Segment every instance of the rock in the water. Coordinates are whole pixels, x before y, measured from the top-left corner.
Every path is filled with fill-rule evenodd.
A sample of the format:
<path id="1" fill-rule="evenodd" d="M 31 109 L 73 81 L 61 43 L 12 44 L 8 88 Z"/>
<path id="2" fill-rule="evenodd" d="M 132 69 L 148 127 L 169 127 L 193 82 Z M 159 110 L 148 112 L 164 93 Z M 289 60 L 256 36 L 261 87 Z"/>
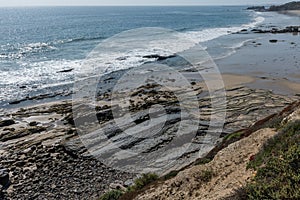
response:
<path id="1" fill-rule="evenodd" d="M 18 104 L 22 102 L 22 101 L 26 101 L 24 100 L 15 100 L 8 103 L 11 105 Z"/>
<path id="2" fill-rule="evenodd" d="M 0 169 L 0 185 L 4 186 L 2 187 L 6 187 L 8 186 L 10 181 L 9 180 L 9 174 L 7 169 Z"/>
<path id="3" fill-rule="evenodd" d="M 277 43 L 279 41 L 277 40 L 269 40 L 270 43 Z"/>
<path id="4" fill-rule="evenodd" d="M 71 72 L 75 69 L 73 68 L 69 69 L 63 70 L 56 72 L 59 73 L 64 73 Z"/>
<path id="5" fill-rule="evenodd" d="M 15 121 L 11 119 L 6 119 L 8 120 L 4 120 L 0 122 L 0 127 L 10 126 L 11 125 L 15 124 Z"/>
<path id="6" fill-rule="evenodd" d="M 158 60 L 159 61 L 166 60 L 166 59 L 175 57 L 175 55 L 167 56 L 163 56 L 155 54 L 156 55 L 147 55 L 142 57 L 145 58 L 153 58 Z"/>
<path id="7" fill-rule="evenodd" d="M 253 7 L 248 7 L 247 10 L 253 10 L 263 12 L 261 11 L 266 11 L 266 10 L 265 6 L 251 6 Z"/>

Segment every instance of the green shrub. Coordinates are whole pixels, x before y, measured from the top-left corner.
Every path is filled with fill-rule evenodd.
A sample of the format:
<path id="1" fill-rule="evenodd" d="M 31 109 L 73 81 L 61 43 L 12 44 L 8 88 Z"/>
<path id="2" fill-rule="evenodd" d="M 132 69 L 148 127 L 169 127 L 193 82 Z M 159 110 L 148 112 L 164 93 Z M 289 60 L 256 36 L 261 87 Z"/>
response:
<path id="1" fill-rule="evenodd" d="M 120 190 L 112 190 L 106 193 L 101 197 L 100 198 L 99 200 L 118 200 L 123 194 L 124 193 Z"/>
<path id="2" fill-rule="evenodd" d="M 295 121 L 297 122 L 290 123 L 285 126 L 277 135 L 266 142 L 263 147 L 261 151 L 256 155 L 254 160 L 253 160 L 248 164 L 248 168 L 250 168 L 257 169 L 257 168 L 265 163 L 268 163 L 269 159 L 273 158 L 275 156 L 280 156 L 289 150 L 290 147 L 296 144 L 299 142 L 300 128 L 300 121 Z"/>
<path id="3" fill-rule="evenodd" d="M 205 183 L 210 181 L 214 175 L 214 172 L 211 170 L 204 170 L 200 172 L 195 178 L 197 178 L 199 182 L 201 182 Z"/>
<path id="4" fill-rule="evenodd" d="M 176 175 L 180 172 L 178 171 L 171 171 L 171 172 L 164 176 L 163 179 L 163 180 L 167 180 L 172 178 L 176 176 L 178 176 Z"/>
<path id="5" fill-rule="evenodd" d="M 253 180 L 242 189 L 247 195 L 247 199 L 300 199 L 300 121 L 287 124 L 280 132 L 280 133 L 266 143 L 263 148 L 248 165 L 249 168 L 257 169 L 257 173 Z"/>
<path id="6" fill-rule="evenodd" d="M 146 173 L 148 174 L 143 174 L 142 177 L 139 178 L 134 181 L 134 185 L 130 187 L 129 191 L 130 190 L 139 190 L 146 186 L 147 185 L 159 179 L 158 175 L 150 173 Z"/>
<path id="7" fill-rule="evenodd" d="M 198 160 L 195 162 L 195 165 L 203 165 L 208 163 L 212 161 L 212 159 L 210 158 L 202 158 Z"/>
<path id="8" fill-rule="evenodd" d="M 158 175 L 150 173 L 146 173 L 148 174 L 144 174 L 139 178 L 134 181 L 134 185 L 129 187 L 128 188 L 126 192 L 121 196 L 119 200 L 131 200 L 135 198 L 143 189 L 146 186 L 152 183 L 153 183 L 159 179 Z"/>
<path id="9" fill-rule="evenodd" d="M 223 139 L 224 141 L 228 141 L 234 139 L 240 139 L 242 137 L 243 133 L 244 132 L 235 132 L 237 133 L 227 134 Z"/>

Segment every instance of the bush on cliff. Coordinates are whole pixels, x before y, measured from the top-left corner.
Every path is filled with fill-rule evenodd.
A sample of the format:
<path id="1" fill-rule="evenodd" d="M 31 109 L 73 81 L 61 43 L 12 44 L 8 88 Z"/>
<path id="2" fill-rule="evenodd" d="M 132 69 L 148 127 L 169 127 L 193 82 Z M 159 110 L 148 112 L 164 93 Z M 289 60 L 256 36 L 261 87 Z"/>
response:
<path id="1" fill-rule="evenodd" d="M 266 143 L 263 148 L 247 166 L 258 171 L 252 182 L 249 183 L 244 187 L 236 191 L 236 193 L 231 199 L 300 199 L 300 121 L 296 121 L 288 124 L 273 138 Z"/>
<path id="2" fill-rule="evenodd" d="M 123 194 L 123 192 L 119 190 L 112 190 L 108 192 L 103 195 L 99 200 L 118 200 Z"/>

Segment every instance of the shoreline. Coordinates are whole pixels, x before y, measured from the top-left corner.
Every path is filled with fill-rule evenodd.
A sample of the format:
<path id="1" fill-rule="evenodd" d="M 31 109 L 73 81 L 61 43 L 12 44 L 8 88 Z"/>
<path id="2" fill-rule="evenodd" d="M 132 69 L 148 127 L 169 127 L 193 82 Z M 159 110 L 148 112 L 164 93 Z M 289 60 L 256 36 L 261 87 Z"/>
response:
<path id="1" fill-rule="evenodd" d="M 92 148 L 88 150 L 82 142 L 82 135 L 78 135 L 74 123 L 75 117 L 72 113 L 72 103 L 68 102 L 59 102 L 49 103 L 33 107 L 26 108 L 16 112 L 7 114 L 6 119 L 12 119 L 14 123 L 0 127 L 0 133 L 1 148 L 0 155 L 2 162 L 2 166 L 6 167 L 10 172 L 15 172 L 10 176 L 12 183 L 7 193 L 11 198 L 18 199 L 23 198 L 22 194 L 29 194 L 28 186 L 37 194 L 41 193 L 33 178 L 25 178 L 19 175 L 24 168 L 24 174 L 29 177 L 33 175 L 43 180 L 43 187 L 53 191 L 53 195 L 62 193 L 66 196 L 76 198 L 79 194 L 82 199 L 92 198 L 96 199 L 114 184 L 124 185 L 136 178 L 136 174 L 125 172 L 117 166 L 110 166 L 95 158 Z M 279 111 L 297 99 L 271 93 L 267 91 L 250 89 L 244 85 L 252 83 L 254 79 L 250 77 L 230 74 L 225 74 L 224 79 L 228 103 L 226 124 L 222 133 L 221 137 L 233 132 L 247 127 L 261 119 Z M 153 93 L 140 93 L 147 96 L 141 98 L 137 96 L 132 108 L 132 117 L 139 119 L 145 119 L 145 107 L 158 103 L 165 106 L 171 118 L 166 122 L 168 127 L 162 131 L 161 135 L 169 135 L 178 124 L 178 106 L 171 95 L 155 86 L 142 86 L 138 91 L 158 91 L 157 98 L 153 98 Z M 199 101 L 201 108 L 201 133 L 193 139 L 194 148 L 200 145 L 207 127 L 205 123 L 209 120 L 209 99 L 202 82 L 197 82 L 193 87 L 203 98 Z M 109 124 L 114 120 L 109 111 L 115 109 L 115 105 L 110 105 L 109 100 L 104 98 L 99 101 L 97 116 L 101 117 L 101 125 L 104 130 L 115 129 Z M 171 170 L 178 170 L 193 163 L 199 156 L 197 147 L 185 153 L 187 156 L 177 160 L 177 165 L 170 168 L 162 174 L 167 174 Z M 137 142 L 125 137 L 122 143 L 129 149 L 140 149 L 145 152 L 149 146 L 161 145 L 160 140 Z M 72 182 L 73 187 L 84 188 L 87 193 L 80 191 L 75 193 L 67 189 L 70 185 L 64 181 L 66 176 L 73 176 L 74 166 L 81 171 L 75 170 L 78 180 Z M 108 131 L 107 133 L 112 141 L 118 141 L 118 137 L 122 137 L 122 134 Z M 204 157 L 215 145 L 215 140 L 205 148 L 201 150 Z M 46 167 L 57 166 L 48 174 L 43 173 L 42 165 L 44 161 Z M 128 122 L 124 119 L 120 119 L 126 128 Z M 179 92 L 188 93 L 184 88 L 178 88 Z M 85 180 L 84 176 L 90 177 L 89 182 L 79 182 Z M 98 135 L 88 134 L 87 137 L 94 138 Z M 146 101 L 142 105 L 138 102 L 142 100 Z M 23 163 L 24 167 L 18 165 L 19 161 Z M 17 157 L 13 156 L 15 152 L 19 152 Z M 26 184 L 17 184 L 25 180 Z M 153 114 L 154 119 L 160 117 Z M 54 181 L 51 176 L 58 177 Z M 93 129 L 92 124 L 87 127 Z M 48 188 L 56 185 L 54 189 Z M 172 151 L 167 154 L 172 156 Z M 137 122 L 142 124 L 143 120 Z M 131 91 L 133 95 L 136 91 Z M 86 113 L 81 115 L 90 115 Z M 92 170 L 93 174 L 89 175 Z"/>
<path id="2" fill-rule="evenodd" d="M 295 16 L 300 17 L 300 10 L 290 10 L 286 11 L 281 11 L 278 13 L 292 16 Z"/>
<path id="3" fill-rule="evenodd" d="M 27 97 L 23 99 L 17 99 L 8 101 L 12 103 L 12 104 L 4 106 L 0 108 L 0 111 L 5 111 L 7 107 L 8 108 L 19 108 L 25 106 L 35 105 L 36 103 L 40 104 L 44 102 L 51 102 L 59 100 L 57 99 L 63 100 L 68 99 L 66 100 L 70 100 L 72 95 L 70 91 L 66 91 L 62 92 L 55 92 L 47 94 L 40 94 L 36 96 Z M 236 52 L 232 54 L 232 53 L 226 56 L 218 58 L 216 58 L 216 63 L 221 62 L 229 58 L 231 59 L 232 55 L 239 54 L 240 50 L 241 49 L 245 47 L 245 43 L 249 43 L 248 40 L 253 40 L 253 37 L 252 39 L 248 39 L 242 42 L 243 44 L 241 47 L 233 48 Z M 246 73 L 248 76 L 250 76 L 255 79 L 259 80 L 259 77 L 258 77 L 254 74 L 247 74 L 248 72 L 243 70 L 227 71 L 222 72 L 222 68 L 220 73 L 225 74 L 235 74 L 237 75 L 242 74 L 242 75 Z M 291 93 L 295 92 L 295 88 L 294 83 L 292 80 L 288 80 L 283 83 L 280 85 L 284 85 L 288 87 L 287 85 L 291 85 L 292 89 L 290 90 L 289 95 L 294 95 Z M 114 72 L 112 72 L 107 76 L 115 76 L 114 73 L 118 74 L 120 72 L 127 71 L 122 69 Z M 227 38 L 228 34 L 224 36 L 220 36 L 228 39 L 226 40 L 231 40 L 231 36 Z M 242 65 L 239 67 L 243 68 L 247 68 L 249 66 L 242 66 Z M 273 92 L 278 92 L 282 94 L 284 93 L 281 91 L 276 91 L 276 90 Z M 241 33 L 237 33 L 233 34 L 228 35 L 238 35 Z M 247 86 L 252 87 L 252 84 Z M 169 57 L 167 57 L 163 59 L 167 59 Z M 270 77 L 271 80 L 274 77 Z M 255 85 L 253 88 L 257 88 Z M 223 67 L 222 65 L 221 68 Z"/>

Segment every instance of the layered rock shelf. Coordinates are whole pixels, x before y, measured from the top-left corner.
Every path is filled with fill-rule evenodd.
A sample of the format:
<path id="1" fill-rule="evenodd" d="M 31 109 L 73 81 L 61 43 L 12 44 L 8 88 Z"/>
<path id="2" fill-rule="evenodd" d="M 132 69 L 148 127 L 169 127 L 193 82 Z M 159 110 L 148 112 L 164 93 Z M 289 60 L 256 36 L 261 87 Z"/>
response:
<path id="1" fill-rule="evenodd" d="M 89 114 L 74 117 L 72 113 L 72 102 L 67 101 L 47 104 L 22 109 L 1 115 L 0 140 L 0 168 L 5 170 L 9 173 L 10 185 L 6 188 L 1 188 L 1 199 L 30 199 L 34 198 L 45 199 L 96 199 L 107 190 L 110 184 L 116 182 L 123 183 L 137 176 L 126 168 L 122 169 L 119 165 L 109 165 L 120 158 L 116 146 L 123 150 L 143 153 L 143 155 L 154 155 L 166 146 L 179 135 L 174 135 L 181 121 L 189 122 L 191 118 L 185 118 L 185 114 L 175 96 L 171 93 L 154 84 L 143 86 L 131 92 L 132 101 L 129 107 L 133 122 L 129 122 L 123 114 L 117 117 L 122 126 L 121 130 L 115 123 L 114 110 L 119 108 L 119 103 L 111 103 L 110 94 L 103 93 L 98 99 L 95 111 L 99 121 L 96 127 L 102 127 L 96 130 L 92 124 L 86 126 L 92 130 L 85 135 L 78 134 L 73 122 Z M 268 91 L 251 89 L 246 87 L 236 86 L 227 89 L 226 94 L 227 98 L 226 121 L 221 136 L 240 129 L 246 128 L 256 121 L 281 110 L 281 109 L 296 99 L 277 95 Z M 208 135 L 214 136 L 213 133 L 207 131 L 210 118 L 212 112 L 222 112 L 222 110 L 211 110 L 211 100 L 202 84 L 194 83 L 193 90 L 197 95 L 201 115 L 194 118 L 200 121 L 198 131 L 191 141 L 190 147 L 179 155 L 167 152 L 169 156 L 175 158 L 176 164 L 170 165 L 170 169 L 178 169 L 192 162 L 200 156 L 199 152 L 204 155 L 219 141 L 206 140 Z M 146 134 L 153 134 L 149 137 L 130 137 L 126 132 L 130 132 L 134 126 L 149 123 L 149 119 L 158 121 L 166 119 L 164 127 L 154 134 L 151 131 L 153 127 L 148 127 L 141 133 Z M 97 130 L 104 130 L 105 135 L 104 139 L 111 141 L 111 145 L 104 146 Z M 109 154 L 107 160 L 96 159 L 99 153 L 104 147 Z M 161 113 L 157 110 L 146 110 L 156 104 L 163 105 L 165 112 Z M 188 94 L 185 88 L 178 88 L 176 93 L 184 93 L 188 98 Z M 161 159 L 160 165 L 168 164 L 167 160 Z M 153 161 L 150 156 L 145 166 Z M 158 166 L 153 165 L 152 169 Z"/>

